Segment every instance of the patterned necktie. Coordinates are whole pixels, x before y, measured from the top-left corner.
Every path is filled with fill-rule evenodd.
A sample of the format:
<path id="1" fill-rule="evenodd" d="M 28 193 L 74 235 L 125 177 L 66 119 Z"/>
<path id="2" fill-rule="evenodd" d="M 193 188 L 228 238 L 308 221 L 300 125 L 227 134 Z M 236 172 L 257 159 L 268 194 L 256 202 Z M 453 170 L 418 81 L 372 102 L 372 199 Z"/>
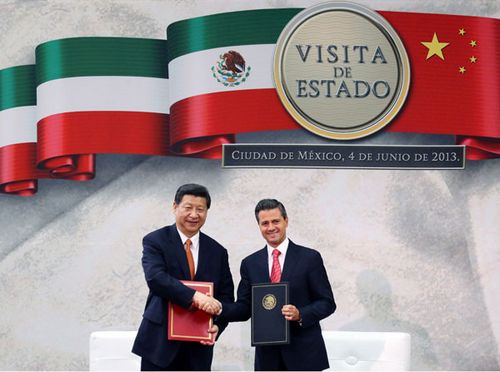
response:
<path id="1" fill-rule="evenodd" d="M 271 273 L 271 282 L 274 283 L 280 282 L 281 276 L 281 269 L 278 257 L 281 253 L 278 249 L 274 249 L 272 253 L 273 257 L 273 261 Z"/>
<path id="2" fill-rule="evenodd" d="M 185 247 L 186 255 L 188 263 L 191 279 L 192 281 L 194 278 L 195 274 L 194 261 L 193 256 L 191 251 L 191 247 L 192 243 L 190 239 L 187 239 L 185 243 Z"/>

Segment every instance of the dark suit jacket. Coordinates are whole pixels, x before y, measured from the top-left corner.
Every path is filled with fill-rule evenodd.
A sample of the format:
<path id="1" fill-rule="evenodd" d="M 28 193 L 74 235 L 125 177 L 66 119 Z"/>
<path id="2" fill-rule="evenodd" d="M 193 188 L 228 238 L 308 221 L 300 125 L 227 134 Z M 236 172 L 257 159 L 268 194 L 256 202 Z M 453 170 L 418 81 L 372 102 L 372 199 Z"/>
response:
<path id="1" fill-rule="evenodd" d="M 283 266 L 281 281 L 289 283 L 289 292 L 290 304 L 294 305 L 299 309 L 302 319 L 302 326 L 297 322 L 290 322 L 290 344 L 278 346 L 256 346 L 255 370 L 275 370 L 279 368 L 277 355 L 281 354 L 287 370 L 322 370 L 329 367 L 326 349 L 321 333 L 319 321 L 333 313 L 336 307 L 332 291 L 320 253 L 315 250 L 297 245 L 290 241 Z M 228 321 L 245 321 L 251 317 L 251 284 L 270 282 L 267 249 L 266 247 L 243 259 L 241 266 L 241 279 L 238 289 L 238 301 L 233 304 L 223 304 L 222 318 Z"/>
<path id="2" fill-rule="evenodd" d="M 150 291 L 148 296 L 142 321 L 133 347 L 132 352 L 161 367 L 167 367 L 181 348 L 187 346 L 196 348 L 196 357 L 200 362 L 203 369 L 210 369 L 214 347 L 189 342 L 169 341 L 167 337 L 168 323 L 167 314 L 168 302 L 171 301 L 185 308 L 189 308 L 195 291 L 182 284 L 179 280 L 190 280 L 189 269 L 184 247 L 175 224 L 152 232 L 145 236 L 143 240 L 143 252 L 142 263 L 146 281 Z M 214 297 L 223 302 L 234 301 L 234 287 L 228 261 L 228 255 L 226 249 L 213 239 L 200 232 L 198 263 L 194 281 L 214 282 Z M 219 335 L 228 323 L 217 319 L 216 323 L 219 327 Z"/>

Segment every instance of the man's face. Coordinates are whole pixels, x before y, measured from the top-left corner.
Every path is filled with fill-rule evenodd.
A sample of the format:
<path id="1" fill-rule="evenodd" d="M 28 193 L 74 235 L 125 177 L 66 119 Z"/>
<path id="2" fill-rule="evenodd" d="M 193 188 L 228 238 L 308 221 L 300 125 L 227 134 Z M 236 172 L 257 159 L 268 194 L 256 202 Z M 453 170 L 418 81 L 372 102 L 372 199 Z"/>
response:
<path id="1" fill-rule="evenodd" d="M 271 247 L 276 247 L 285 240 L 286 236 L 286 229 L 288 225 L 288 219 L 283 217 L 279 209 L 275 208 L 276 209 L 263 210 L 258 213 L 258 222 L 261 233 L 264 238 Z"/>
<path id="2" fill-rule="evenodd" d="M 182 233 L 188 237 L 194 236 L 201 228 L 204 224 L 206 219 L 208 210 L 207 206 L 207 202 L 205 198 L 191 195 L 184 195 L 180 203 L 178 204 L 174 202 L 173 207 L 177 227 Z"/>

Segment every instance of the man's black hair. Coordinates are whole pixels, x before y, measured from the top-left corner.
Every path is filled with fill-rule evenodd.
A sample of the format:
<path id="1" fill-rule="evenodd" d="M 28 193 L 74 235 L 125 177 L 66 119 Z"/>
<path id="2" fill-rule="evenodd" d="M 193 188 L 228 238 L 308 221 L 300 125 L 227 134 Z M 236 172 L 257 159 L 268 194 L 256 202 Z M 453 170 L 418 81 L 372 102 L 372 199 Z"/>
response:
<path id="1" fill-rule="evenodd" d="M 257 220 L 258 223 L 259 221 L 258 215 L 260 211 L 265 210 L 269 210 L 277 208 L 281 211 L 280 212 L 284 219 L 286 219 L 287 215 L 286 210 L 283 204 L 279 201 L 275 199 L 264 199 L 260 201 L 256 204 L 255 211 L 255 216 Z"/>
<path id="2" fill-rule="evenodd" d="M 202 197 L 206 199 L 207 209 L 209 209 L 211 204 L 211 198 L 207 188 L 204 186 L 197 184 L 185 184 L 180 186 L 176 192 L 174 200 L 176 204 L 180 204 L 184 195 L 192 195 L 198 197 Z"/>

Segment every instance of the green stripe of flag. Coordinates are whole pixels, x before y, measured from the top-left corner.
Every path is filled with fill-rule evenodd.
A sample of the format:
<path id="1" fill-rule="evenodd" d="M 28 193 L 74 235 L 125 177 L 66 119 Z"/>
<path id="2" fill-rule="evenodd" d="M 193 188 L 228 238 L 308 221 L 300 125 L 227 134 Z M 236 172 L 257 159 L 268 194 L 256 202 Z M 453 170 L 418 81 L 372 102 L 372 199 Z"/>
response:
<path id="1" fill-rule="evenodd" d="M 80 37 L 49 41 L 36 47 L 37 85 L 56 79 L 81 76 L 132 76 L 164 78 L 168 78 L 167 65 L 167 40 L 134 38 L 110 37 Z"/>
<path id="2" fill-rule="evenodd" d="M 21 65 L 0 70 L 0 111 L 12 108 L 24 106 L 31 106 L 36 105 L 35 65 Z"/>
<path id="3" fill-rule="evenodd" d="M 303 9 L 285 8 L 283 9 L 267 9 L 233 12 L 199 17 L 180 21 L 170 24 L 167 29 L 167 38 L 169 42 L 168 61 L 189 53 L 219 47 L 238 45 L 265 44 L 275 44 L 282 30 L 292 17 Z"/>

